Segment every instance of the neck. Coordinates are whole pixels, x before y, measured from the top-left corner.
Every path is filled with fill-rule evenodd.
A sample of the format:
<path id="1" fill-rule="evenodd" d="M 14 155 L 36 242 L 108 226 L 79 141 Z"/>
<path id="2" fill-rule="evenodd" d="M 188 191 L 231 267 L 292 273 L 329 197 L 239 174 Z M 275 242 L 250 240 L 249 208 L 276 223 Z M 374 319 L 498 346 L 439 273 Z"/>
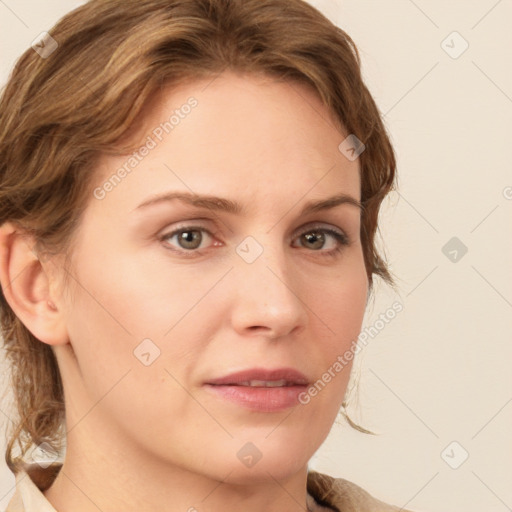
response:
<path id="1" fill-rule="evenodd" d="M 307 476 L 307 467 L 292 475 L 276 478 L 268 471 L 250 474 L 238 474 L 236 469 L 229 474 L 220 476 L 200 474 L 171 464 L 159 458 L 144 456 L 132 447 L 114 445 L 108 438 L 94 439 L 94 443 L 88 442 L 85 429 L 75 428 L 68 434 L 66 456 L 63 466 L 50 488 L 45 491 L 44 495 L 56 510 L 79 512 L 115 512 L 119 511 L 172 512 L 176 511 L 199 512 L 227 512 L 243 510 L 247 512 L 300 512 L 321 510 L 306 492 Z"/>

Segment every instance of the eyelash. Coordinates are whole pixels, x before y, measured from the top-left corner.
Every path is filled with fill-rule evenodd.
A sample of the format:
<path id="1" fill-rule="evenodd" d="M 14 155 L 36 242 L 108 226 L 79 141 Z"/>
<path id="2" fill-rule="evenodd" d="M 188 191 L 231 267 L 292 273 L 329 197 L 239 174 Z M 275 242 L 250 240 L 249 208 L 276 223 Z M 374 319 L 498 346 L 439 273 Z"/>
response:
<path id="1" fill-rule="evenodd" d="M 322 233 L 330 235 L 338 242 L 336 247 L 330 251 L 314 250 L 310 252 L 318 252 L 321 257 L 328 257 L 332 258 L 337 257 L 350 242 L 349 238 L 343 233 L 329 228 L 312 226 L 295 237 L 298 238 L 310 233 Z M 172 232 L 164 234 L 160 237 L 160 242 L 165 242 L 169 239 L 179 234 L 195 231 L 206 233 L 213 238 L 216 236 L 207 229 L 200 226 L 191 225 L 189 226 L 182 226 Z M 193 257 L 200 256 L 207 250 L 189 249 L 191 250 L 184 249 L 180 250 L 166 247 L 177 253 L 181 253 L 183 257 Z"/>

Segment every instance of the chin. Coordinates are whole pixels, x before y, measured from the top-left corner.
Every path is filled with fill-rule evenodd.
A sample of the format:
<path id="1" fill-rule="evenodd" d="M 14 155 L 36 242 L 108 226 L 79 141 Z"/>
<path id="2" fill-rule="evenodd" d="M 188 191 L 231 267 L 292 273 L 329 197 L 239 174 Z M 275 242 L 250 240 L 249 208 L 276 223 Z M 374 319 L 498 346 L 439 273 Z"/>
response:
<path id="1" fill-rule="evenodd" d="M 234 464 L 228 477 L 224 479 L 225 475 L 222 478 L 224 482 L 237 485 L 254 485 L 259 483 L 263 484 L 272 481 L 285 481 L 295 475 L 302 470 L 306 473 L 308 460 L 301 458 L 297 458 L 297 453 L 287 453 L 282 456 L 267 456 L 264 461 L 263 458 L 251 467 L 247 467 L 241 464 Z"/>
<path id="2" fill-rule="evenodd" d="M 286 428 L 277 426 L 276 430 L 268 429 L 256 430 L 250 435 L 245 431 L 243 438 L 234 440 L 231 444 L 235 453 L 235 464 L 231 463 L 231 473 L 228 480 L 234 483 L 245 483 L 249 480 L 254 483 L 259 481 L 266 482 L 273 479 L 284 480 L 307 468 L 308 462 L 320 444 L 321 440 L 316 443 L 312 443 L 312 435 L 305 437 L 306 428 L 300 432 Z"/>

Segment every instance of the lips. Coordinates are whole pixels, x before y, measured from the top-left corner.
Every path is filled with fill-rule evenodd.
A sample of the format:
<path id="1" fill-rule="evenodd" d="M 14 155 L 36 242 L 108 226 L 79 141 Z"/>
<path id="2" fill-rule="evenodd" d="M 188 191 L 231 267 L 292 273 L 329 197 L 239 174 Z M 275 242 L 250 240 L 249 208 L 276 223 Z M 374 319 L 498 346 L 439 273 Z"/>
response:
<path id="1" fill-rule="evenodd" d="M 208 392 L 213 393 L 216 397 L 247 409 L 260 412 L 275 412 L 287 409 L 299 404 L 298 395 L 307 389 L 309 382 L 306 376 L 293 368 L 267 369 L 256 368 L 234 373 L 218 378 L 207 381 L 204 386 Z"/>

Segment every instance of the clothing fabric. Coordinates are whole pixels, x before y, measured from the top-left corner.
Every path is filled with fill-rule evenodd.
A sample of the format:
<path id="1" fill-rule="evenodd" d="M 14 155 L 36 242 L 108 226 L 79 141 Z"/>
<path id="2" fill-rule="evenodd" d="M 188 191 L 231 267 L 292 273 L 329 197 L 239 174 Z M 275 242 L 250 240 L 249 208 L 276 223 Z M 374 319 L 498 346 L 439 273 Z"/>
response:
<path id="1" fill-rule="evenodd" d="M 307 491 L 319 505 L 338 512 L 411 512 L 401 508 L 392 506 L 375 499 L 368 493 L 358 486 L 344 479 L 336 478 L 314 471 L 309 471 L 307 481 Z M 16 488 L 15 493 L 11 499 L 5 512 L 57 512 L 43 494 L 43 491 L 50 487 L 62 466 L 54 464 L 44 469 L 40 465 L 35 464 L 16 474 Z"/>

